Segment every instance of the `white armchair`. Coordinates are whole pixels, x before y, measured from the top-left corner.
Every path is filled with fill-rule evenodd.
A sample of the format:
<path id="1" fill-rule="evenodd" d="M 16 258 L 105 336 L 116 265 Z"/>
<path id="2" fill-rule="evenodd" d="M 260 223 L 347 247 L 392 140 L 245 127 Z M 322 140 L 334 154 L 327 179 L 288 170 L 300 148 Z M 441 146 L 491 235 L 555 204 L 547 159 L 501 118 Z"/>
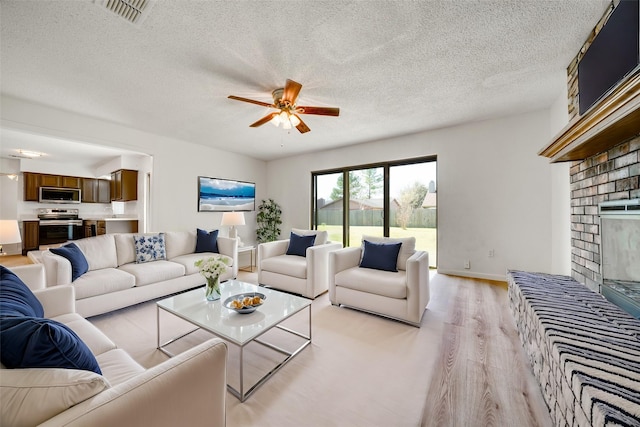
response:
<path id="1" fill-rule="evenodd" d="M 327 231 L 305 230 L 292 229 L 294 233 L 301 236 L 316 235 L 314 245 L 306 248 L 305 256 L 287 255 L 290 239 L 281 240 L 259 244 L 257 257 L 258 281 L 260 285 L 267 286 L 297 294 L 313 299 L 328 290 L 328 253 L 342 248 L 342 244 L 327 241 L 328 235 Z"/>
<path id="2" fill-rule="evenodd" d="M 415 251 L 415 238 L 383 238 L 366 236 L 362 239 L 378 243 L 402 243 L 397 259 L 397 272 L 360 267 L 363 251 L 362 247 L 350 247 L 329 253 L 329 297 L 332 304 L 338 306 L 342 305 L 392 318 L 420 327 L 422 317 L 429 300 L 429 268 L 428 253 L 424 251 Z"/>

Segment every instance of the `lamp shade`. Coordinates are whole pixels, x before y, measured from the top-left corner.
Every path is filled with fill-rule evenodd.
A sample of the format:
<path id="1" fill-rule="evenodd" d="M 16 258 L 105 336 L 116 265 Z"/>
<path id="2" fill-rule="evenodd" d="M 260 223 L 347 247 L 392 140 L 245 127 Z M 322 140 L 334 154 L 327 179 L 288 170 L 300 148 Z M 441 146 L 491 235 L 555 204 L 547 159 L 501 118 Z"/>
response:
<path id="1" fill-rule="evenodd" d="M 0 220 L 0 244 L 12 244 L 21 242 L 21 237 L 19 228 L 17 220 Z"/>
<path id="2" fill-rule="evenodd" d="M 221 225 L 226 226 L 230 226 L 245 225 L 245 220 L 243 212 L 225 212 L 222 216 Z"/>

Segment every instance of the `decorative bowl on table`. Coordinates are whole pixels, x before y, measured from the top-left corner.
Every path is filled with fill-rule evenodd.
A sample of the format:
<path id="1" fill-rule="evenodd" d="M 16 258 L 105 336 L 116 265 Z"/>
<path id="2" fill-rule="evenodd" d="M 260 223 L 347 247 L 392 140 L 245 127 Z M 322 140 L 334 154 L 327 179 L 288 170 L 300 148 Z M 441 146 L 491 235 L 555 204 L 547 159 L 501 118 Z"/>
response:
<path id="1" fill-rule="evenodd" d="M 224 301 L 223 306 L 228 309 L 233 310 L 241 314 L 246 314 L 254 312 L 259 306 L 263 304 L 266 297 L 264 294 L 256 292 L 248 292 L 231 296 Z"/>

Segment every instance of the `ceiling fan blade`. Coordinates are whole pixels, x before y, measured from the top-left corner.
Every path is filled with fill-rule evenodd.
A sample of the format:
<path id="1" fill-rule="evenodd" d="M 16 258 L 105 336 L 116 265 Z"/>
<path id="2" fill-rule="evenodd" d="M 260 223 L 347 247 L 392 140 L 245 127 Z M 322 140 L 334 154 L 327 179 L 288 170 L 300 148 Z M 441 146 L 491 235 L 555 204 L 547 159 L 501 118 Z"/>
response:
<path id="1" fill-rule="evenodd" d="M 227 98 L 231 99 L 250 103 L 266 107 L 273 107 L 273 105 L 269 103 L 264 102 L 236 96 L 231 95 Z"/>
<path id="2" fill-rule="evenodd" d="M 330 116 L 339 116 L 340 108 L 325 107 L 303 106 L 298 106 L 296 110 L 299 114 L 325 115 Z"/>
<path id="3" fill-rule="evenodd" d="M 294 105 L 297 98 L 302 87 L 301 84 L 287 78 L 283 94 L 283 100 L 289 101 L 290 105 Z"/>
<path id="4" fill-rule="evenodd" d="M 298 119 L 300 122 L 296 127 L 299 131 L 301 133 L 305 133 L 310 131 L 310 128 L 302 121 L 298 115 L 295 115 Z"/>
<path id="5" fill-rule="evenodd" d="M 277 112 L 273 112 L 262 118 L 249 126 L 252 127 L 258 127 L 268 122 L 272 119 L 277 115 L 280 114 Z"/>

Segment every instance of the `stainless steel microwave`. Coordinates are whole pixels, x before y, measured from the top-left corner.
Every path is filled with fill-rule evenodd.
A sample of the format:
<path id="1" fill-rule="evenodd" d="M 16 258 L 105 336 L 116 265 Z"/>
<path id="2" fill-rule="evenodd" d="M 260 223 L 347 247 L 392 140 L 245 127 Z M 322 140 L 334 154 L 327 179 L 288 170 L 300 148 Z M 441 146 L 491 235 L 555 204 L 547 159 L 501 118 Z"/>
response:
<path id="1" fill-rule="evenodd" d="M 39 187 L 39 202 L 44 203 L 55 203 L 72 204 L 81 203 L 81 189 L 68 188 L 46 187 Z"/>

